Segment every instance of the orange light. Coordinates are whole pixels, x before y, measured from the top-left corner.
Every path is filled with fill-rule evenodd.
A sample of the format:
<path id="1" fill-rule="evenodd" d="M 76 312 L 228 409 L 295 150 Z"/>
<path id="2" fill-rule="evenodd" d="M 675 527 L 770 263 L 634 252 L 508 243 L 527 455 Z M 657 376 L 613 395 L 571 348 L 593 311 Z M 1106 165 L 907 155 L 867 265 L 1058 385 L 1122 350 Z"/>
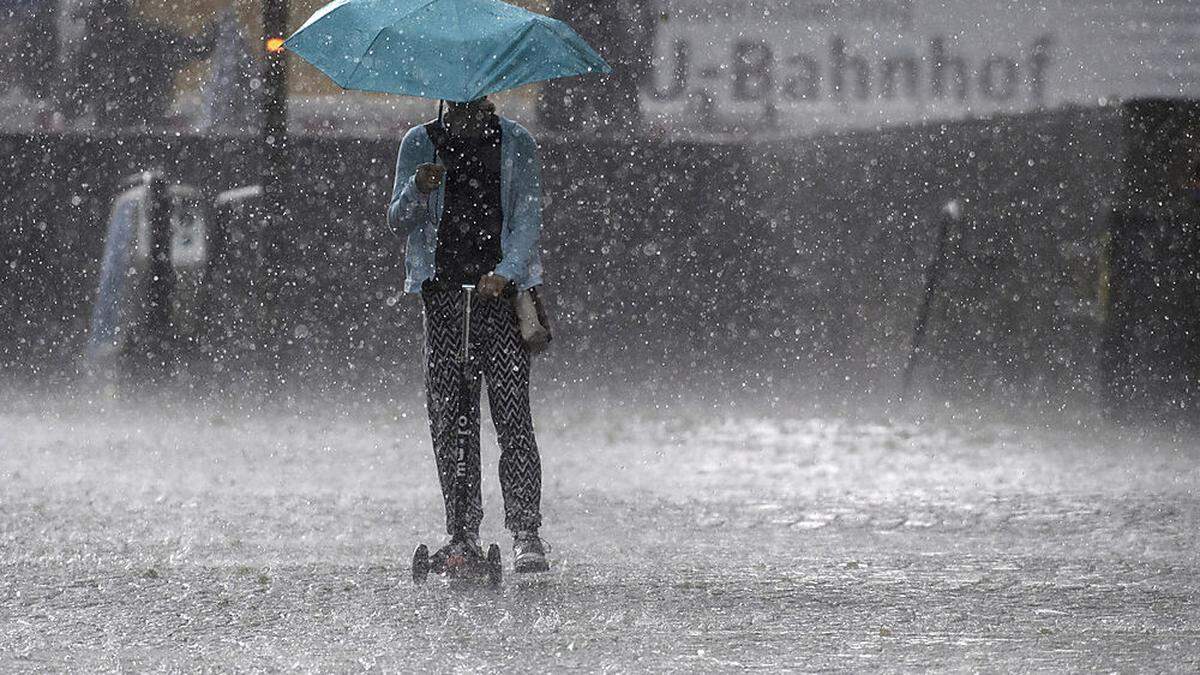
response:
<path id="1" fill-rule="evenodd" d="M 269 53 L 280 53 L 284 51 L 284 45 L 285 39 L 278 37 L 267 38 L 266 44 L 266 48 Z"/>

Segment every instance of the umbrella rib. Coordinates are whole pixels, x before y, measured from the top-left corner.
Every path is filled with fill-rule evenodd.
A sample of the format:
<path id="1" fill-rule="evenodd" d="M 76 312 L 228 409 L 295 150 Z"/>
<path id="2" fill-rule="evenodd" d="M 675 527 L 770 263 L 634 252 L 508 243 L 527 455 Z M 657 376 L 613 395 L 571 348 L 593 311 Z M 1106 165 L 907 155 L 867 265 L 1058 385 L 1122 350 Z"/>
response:
<path id="1" fill-rule="evenodd" d="M 568 38 L 572 36 L 578 37 L 577 33 L 568 25 L 561 21 L 547 17 L 539 17 L 537 21 L 542 27 L 561 39 L 563 44 L 580 58 L 590 69 L 593 65 L 602 72 L 612 72 L 611 66 L 585 41 L 580 39 L 578 44 Z"/>
<path id="2" fill-rule="evenodd" d="M 362 66 L 363 57 L 370 53 L 375 45 L 384 34 L 390 29 L 394 28 L 397 23 L 404 20 L 425 9 L 439 1 L 440 0 L 429 0 L 421 5 L 394 19 L 392 24 L 383 26 L 374 36 L 364 51 L 363 56 L 358 59 L 354 69 L 346 78 L 346 85 L 341 85 L 345 89 L 349 89 L 354 77 Z"/>
<path id="3" fill-rule="evenodd" d="M 374 46 L 383 34 L 387 31 L 389 27 L 385 26 L 377 32 L 368 45 L 362 56 L 358 58 L 354 68 L 346 78 L 346 84 L 342 87 L 349 89 L 353 81 L 354 77 L 362 66 L 362 64 L 368 54 L 370 54 Z"/>
<path id="4" fill-rule="evenodd" d="M 506 62 L 510 54 L 516 53 L 524 46 L 523 42 L 537 24 L 531 23 L 520 26 L 514 39 L 510 39 L 507 46 L 502 53 L 494 57 L 481 68 L 475 71 L 468 80 L 475 86 L 477 91 L 485 90 L 491 86 L 502 82 L 505 77 L 496 78 L 491 70 L 499 63 Z"/>

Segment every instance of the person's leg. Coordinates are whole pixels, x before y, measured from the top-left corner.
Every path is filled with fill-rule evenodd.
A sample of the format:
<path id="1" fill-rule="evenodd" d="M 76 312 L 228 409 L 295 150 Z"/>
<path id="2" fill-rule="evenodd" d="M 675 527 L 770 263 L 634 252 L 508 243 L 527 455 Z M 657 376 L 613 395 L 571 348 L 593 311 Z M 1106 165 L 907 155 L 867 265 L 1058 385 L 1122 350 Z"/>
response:
<path id="1" fill-rule="evenodd" d="M 529 396 L 530 359 L 521 341 L 515 312 L 509 300 L 495 299 L 480 302 L 481 315 L 484 319 L 483 369 L 487 379 L 489 404 L 501 451 L 499 474 L 505 509 L 505 527 L 513 532 L 526 531 L 536 532 L 541 524 L 540 502 L 541 494 L 541 463 L 532 423 Z"/>
<path id="2" fill-rule="evenodd" d="M 425 310 L 425 378 L 428 412 L 435 456 L 445 507 L 447 533 L 452 536 L 461 531 L 477 533 L 483 516 L 480 484 L 479 395 L 479 377 L 473 377 L 471 386 L 464 386 L 461 362 L 463 293 L 456 290 L 430 290 L 422 293 Z"/>

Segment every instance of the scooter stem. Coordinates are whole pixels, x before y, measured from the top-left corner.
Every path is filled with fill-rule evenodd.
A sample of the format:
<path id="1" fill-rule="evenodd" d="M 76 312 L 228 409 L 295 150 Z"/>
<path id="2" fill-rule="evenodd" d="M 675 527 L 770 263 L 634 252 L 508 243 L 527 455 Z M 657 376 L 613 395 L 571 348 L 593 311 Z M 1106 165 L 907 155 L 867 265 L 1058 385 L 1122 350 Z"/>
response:
<path id="1" fill-rule="evenodd" d="M 470 323 L 472 300 L 476 286 L 473 284 L 463 284 L 462 289 L 464 293 L 465 301 L 462 353 L 462 363 L 464 367 L 469 363 L 470 353 Z"/>

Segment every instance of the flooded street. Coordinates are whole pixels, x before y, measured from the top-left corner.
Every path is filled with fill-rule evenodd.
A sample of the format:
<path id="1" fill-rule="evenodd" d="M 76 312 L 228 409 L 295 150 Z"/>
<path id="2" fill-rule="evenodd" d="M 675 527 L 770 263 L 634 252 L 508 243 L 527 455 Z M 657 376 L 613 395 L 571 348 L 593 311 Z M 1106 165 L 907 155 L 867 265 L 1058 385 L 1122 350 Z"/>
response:
<path id="1" fill-rule="evenodd" d="M 417 542 L 440 543 L 441 507 L 422 407 L 417 400 L 355 406 L 304 405 L 245 414 L 171 403 L 55 403 L 12 395 L 0 416 L 0 669 L 12 670 L 412 670 L 723 670 L 788 668 L 806 670 L 1176 670 L 1200 669 L 1200 554 L 1193 539 L 1200 521 L 1200 450 L 1194 442 L 1101 432 L 1032 430 L 1010 423 L 894 422 L 796 414 L 779 408 L 759 413 L 683 404 L 650 409 L 629 404 L 568 405 L 569 397 L 536 402 L 545 478 L 543 535 L 553 544 L 551 574 L 506 579 L 501 590 L 411 584 L 408 565 Z M 485 541 L 499 540 L 507 558 L 511 541 L 501 530 L 494 433 L 484 424 Z"/>

